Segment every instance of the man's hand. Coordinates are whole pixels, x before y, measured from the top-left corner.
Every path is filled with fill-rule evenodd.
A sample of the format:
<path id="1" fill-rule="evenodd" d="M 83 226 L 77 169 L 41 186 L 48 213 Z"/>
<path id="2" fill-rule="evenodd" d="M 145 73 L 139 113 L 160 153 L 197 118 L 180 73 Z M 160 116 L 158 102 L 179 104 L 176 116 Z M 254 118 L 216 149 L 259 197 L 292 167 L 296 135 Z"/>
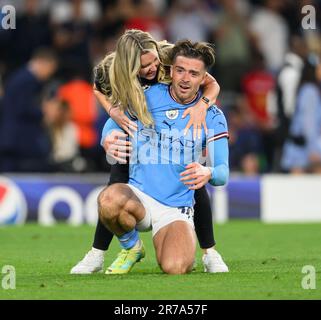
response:
<path id="1" fill-rule="evenodd" d="M 131 142 L 126 140 L 128 136 L 128 135 L 122 132 L 115 130 L 104 139 L 103 146 L 106 153 L 106 155 L 119 162 L 123 164 L 126 164 L 127 162 L 126 158 L 129 157 L 132 150 L 132 146 Z"/>
<path id="2" fill-rule="evenodd" d="M 137 124 L 129 119 L 125 114 L 123 111 L 121 111 L 119 107 L 115 106 L 111 108 L 110 109 L 109 114 L 112 119 L 126 132 L 132 137 L 134 137 L 132 130 L 133 131 L 137 131 Z"/>
<path id="3" fill-rule="evenodd" d="M 200 189 L 202 187 L 211 179 L 211 172 L 209 168 L 201 165 L 201 164 L 195 162 L 190 164 L 185 167 L 186 170 L 181 173 L 182 178 L 180 179 L 186 186 L 190 186 L 189 189 L 192 190 Z"/>

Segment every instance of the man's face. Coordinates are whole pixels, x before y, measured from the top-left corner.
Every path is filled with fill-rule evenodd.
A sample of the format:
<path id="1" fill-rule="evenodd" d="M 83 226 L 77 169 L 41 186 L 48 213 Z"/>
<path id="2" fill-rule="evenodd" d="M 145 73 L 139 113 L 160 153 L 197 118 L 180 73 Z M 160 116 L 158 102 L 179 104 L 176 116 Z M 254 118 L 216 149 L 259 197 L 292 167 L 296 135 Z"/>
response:
<path id="1" fill-rule="evenodd" d="M 39 76 L 41 80 L 46 81 L 56 72 L 58 66 L 56 62 L 54 61 L 48 60 L 44 60 L 40 62 Z"/>
<path id="2" fill-rule="evenodd" d="M 171 68 L 172 86 L 172 93 L 177 100 L 181 103 L 188 103 L 194 98 L 206 76 L 206 72 L 204 62 L 198 59 L 193 58 L 189 58 L 182 56 L 177 56 Z"/>

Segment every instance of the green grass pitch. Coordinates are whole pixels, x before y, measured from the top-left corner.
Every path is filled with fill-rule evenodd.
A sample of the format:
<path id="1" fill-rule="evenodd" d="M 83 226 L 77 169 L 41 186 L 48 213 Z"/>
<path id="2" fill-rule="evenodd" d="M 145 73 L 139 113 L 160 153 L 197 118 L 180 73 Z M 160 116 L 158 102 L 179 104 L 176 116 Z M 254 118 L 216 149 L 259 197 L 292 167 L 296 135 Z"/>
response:
<path id="1" fill-rule="evenodd" d="M 215 233 L 218 244 L 217 249 L 223 256 L 230 269 L 228 274 L 203 274 L 201 259 L 201 249 L 197 250 L 197 269 L 189 275 L 173 276 L 165 275 L 160 270 L 156 262 L 150 232 L 141 235 L 146 247 L 146 258 L 135 266 L 130 274 L 121 276 L 112 276 L 103 274 L 87 275 L 70 275 L 69 271 L 74 264 L 80 260 L 90 247 L 95 229 L 89 226 L 73 227 L 65 225 L 58 225 L 54 227 L 41 227 L 32 223 L 21 227 L 0 227 L 0 272 L 5 264 L 14 266 L 16 271 L 16 290 L 5 290 L 0 286 L 0 299 L 114 299 L 118 300 L 131 299 L 137 300 L 142 299 L 203 299 L 207 300 L 218 299 L 321 299 L 321 224 L 268 225 L 255 221 L 233 221 L 226 224 L 215 226 Z M 304 265 L 313 265 L 316 271 L 316 289 L 304 290 L 301 285 L 302 280 L 306 275 L 301 272 Z M 105 268 L 113 260 L 119 249 L 117 241 L 113 240 L 110 250 L 106 253 Z M 0 273 L 0 285 L 5 274 Z"/>

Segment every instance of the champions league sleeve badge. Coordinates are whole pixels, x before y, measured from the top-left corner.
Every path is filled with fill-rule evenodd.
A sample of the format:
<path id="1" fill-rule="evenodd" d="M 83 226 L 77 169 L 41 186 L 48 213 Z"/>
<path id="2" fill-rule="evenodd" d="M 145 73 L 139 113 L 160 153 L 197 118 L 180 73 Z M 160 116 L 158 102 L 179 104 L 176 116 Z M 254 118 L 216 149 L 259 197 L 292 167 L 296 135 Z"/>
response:
<path id="1" fill-rule="evenodd" d="M 174 109 L 170 110 L 167 110 L 166 113 L 165 112 L 167 118 L 171 120 L 173 120 L 177 118 L 179 113 L 178 109 Z"/>

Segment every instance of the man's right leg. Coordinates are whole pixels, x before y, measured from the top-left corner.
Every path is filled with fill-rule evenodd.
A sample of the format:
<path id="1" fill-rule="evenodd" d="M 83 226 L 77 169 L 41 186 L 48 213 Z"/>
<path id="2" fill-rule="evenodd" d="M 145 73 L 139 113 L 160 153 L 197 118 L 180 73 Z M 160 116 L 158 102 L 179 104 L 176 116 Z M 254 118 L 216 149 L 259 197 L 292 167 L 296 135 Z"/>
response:
<path id="1" fill-rule="evenodd" d="M 140 261 L 145 255 L 145 251 L 142 243 L 139 239 L 138 231 L 136 229 L 136 225 L 139 223 L 145 223 L 149 224 L 149 217 L 146 216 L 145 208 L 129 186 L 125 184 L 115 184 L 102 191 L 98 198 L 98 205 L 99 217 L 104 226 L 109 229 L 112 233 L 116 235 L 123 249 L 111 266 L 107 269 L 106 274 L 123 274 L 129 272 L 136 262 Z"/>
<path id="2" fill-rule="evenodd" d="M 110 232 L 102 223 L 98 217 L 94 238 L 91 250 L 88 251 L 84 258 L 75 265 L 71 270 L 70 274 L 90 274 L 98 272 L 102 272 L 104 267 L 104 257 L 105 253 L 108 249 L 113 237 L 113 233 Z M 115 164 L 111 166 L 109 186 L 116 183 L 127 183 L 129 178 L 129 164 Z"/>

